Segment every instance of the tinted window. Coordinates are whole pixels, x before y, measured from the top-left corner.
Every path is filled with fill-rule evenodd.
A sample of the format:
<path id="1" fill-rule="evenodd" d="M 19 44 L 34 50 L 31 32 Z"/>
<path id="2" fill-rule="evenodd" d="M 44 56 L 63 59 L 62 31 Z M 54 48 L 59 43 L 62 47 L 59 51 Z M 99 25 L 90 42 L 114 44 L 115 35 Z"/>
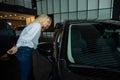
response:
<path id="1" fill-rule="evenodd" d="M 82 23 L 80 24 L 71 24 L 69 29 L 68 40 L 67 52 L 68 60 L 72 63 L 82 64 L 86 65 L 101 66 L 120 66 L 120 60 L 118 56 L 119 55 L 119 51 L 115 48 L 117 48 L 117 37 L 119 36 L 117 32 L 115 32 L 112 30 L 105 30 L 101 29 L 103 33 L 101 33 L 100 29 L 98 30 L 94 24 L 98 25 L 95 23 Z M 98 26 L 101 27 L 102 29 L 102 26 Z"/>

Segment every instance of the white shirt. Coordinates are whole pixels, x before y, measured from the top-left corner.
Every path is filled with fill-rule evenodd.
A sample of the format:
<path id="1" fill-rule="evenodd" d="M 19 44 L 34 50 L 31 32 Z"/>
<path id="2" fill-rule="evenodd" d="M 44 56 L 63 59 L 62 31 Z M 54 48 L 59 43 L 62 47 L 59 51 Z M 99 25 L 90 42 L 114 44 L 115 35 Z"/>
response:
<path id="1" fill-rule="evenodd" d="M 20 35 L 20 37 L 18 38 L 16 46 L 18 46 L 16 47 L 25 46 L 36 49 L 38 44 L 38 42 L 41 32 L 41 25 L 39 23 L 35 22 L 34 22 L 30 24 L 26 27 L 25 27 Z"/>

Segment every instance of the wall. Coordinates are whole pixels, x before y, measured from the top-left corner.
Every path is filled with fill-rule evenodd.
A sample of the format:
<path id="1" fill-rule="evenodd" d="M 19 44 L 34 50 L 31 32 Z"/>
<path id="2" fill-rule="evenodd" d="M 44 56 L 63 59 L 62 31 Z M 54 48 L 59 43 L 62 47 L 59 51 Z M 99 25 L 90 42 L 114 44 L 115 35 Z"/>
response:
<path id="1" fill-rule="evenodd" d="M 32 1 L 30 0 L 0 0 L 0 2 L 8 4 L 15 5 L 24 6 L 26 8 L 32 8 Z"/>
<path id="2" fill-rule="evenodd" d="M 54 16 L 54 26 L 57 22 L 61 22 L 65 20 L 72 19 L 80 19 L 84 20 L 89 19 L 111 19 L 112 17 L 113 4 L 113 0 L 37 0 L 37 14 L 39 15 L 43 13 L 49 14 L 53 14 Z"/>

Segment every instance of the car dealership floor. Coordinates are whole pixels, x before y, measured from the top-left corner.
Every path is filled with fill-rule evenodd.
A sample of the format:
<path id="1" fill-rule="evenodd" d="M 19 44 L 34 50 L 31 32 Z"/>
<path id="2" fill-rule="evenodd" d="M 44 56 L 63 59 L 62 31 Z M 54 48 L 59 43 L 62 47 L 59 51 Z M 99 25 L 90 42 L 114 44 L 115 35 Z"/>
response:
<path id="1" fill-rule="evenodd" d="M 19 64 L 16 58 L 14 57 L 16 56 L 10 56 L 9 59 L 5 60 L 0 60 L 0 79 L 5 80 L 10 80 L 8 79 L 13 80 L 20 80 L 20 78 L 19 73 L 20 75 L 19 70 Z"/>
<path id="2" fill-rule="evenodd" d="M 33 78 L 33 74 L 31 74 L 30 79 L 31 80 L 47 80 L 47 76 L 48 77 L 51 70 L 51 65 L 46 58 L 42 56 L 38 53 L 37 52 L 36 50 L 33 55 L 33 72 L 32 73 L 34 73 L 34 77 Z M 20 80 L 20 74 L 19 67 L 19 63 L 14 55 L 13 56 L 9 56 L 11 57 L 7 60 L 0 60 L 0 79 L 5 80 Z"/>

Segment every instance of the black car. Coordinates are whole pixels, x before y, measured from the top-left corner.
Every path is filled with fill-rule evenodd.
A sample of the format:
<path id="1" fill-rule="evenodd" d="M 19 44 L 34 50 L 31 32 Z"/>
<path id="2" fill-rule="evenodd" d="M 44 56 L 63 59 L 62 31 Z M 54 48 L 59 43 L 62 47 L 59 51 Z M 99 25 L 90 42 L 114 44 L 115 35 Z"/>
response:
<path id="1" fill-rule="evenodd" d="M 50 51 L 52 52 L 48 54 L 51 54 L 52 60 L 51 64 L 53 65 L 50 75 L 49 79 L 54 80 L 120 80 L 120 36 L 120 23 L 119 21 L 107 20 L 96 20 L 98 21 L 92 20 L 88 20 L 84 21 L 78 20 L 69 20 L 62 23 L 57 23 L 56 26 L 56 31 L 54 40 L 53 45 L 53 51 Z M 52 47 L 51 45 L 50 49 Z"/>
<path id="2" fill-rule="evenodd" d="M 0 58 L 5 55 L 10 48 L 16 43 L 16 37 L 15 30 L 13 30 L 12 26 L 9 25 L 6 21 L 2 20 L 0 20 Z"/>

